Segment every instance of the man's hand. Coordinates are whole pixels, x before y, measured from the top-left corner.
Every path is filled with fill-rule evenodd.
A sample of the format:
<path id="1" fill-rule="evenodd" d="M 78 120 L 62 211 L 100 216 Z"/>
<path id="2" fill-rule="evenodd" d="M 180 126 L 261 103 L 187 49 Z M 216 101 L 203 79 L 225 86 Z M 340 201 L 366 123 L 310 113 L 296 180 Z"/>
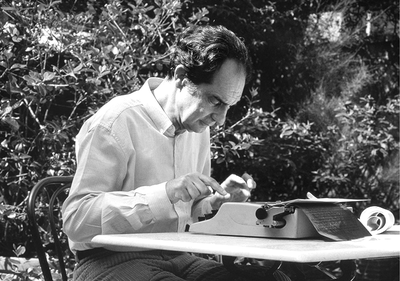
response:
<path id="1" fill-rule="evenodd" d="M 227 192 L 229 194 L 223 195 L 220 193 L 215 193 L 211 199 L 210 203 L 213 209 L 218 209 L 223 203 L 228 202 L 243 202 L 247 200 L 250 196 L 251 190 L 255 188 L 256 184 L 252 177 L 249 174 L 245 173 L 240 177 L 233 174 L 228 177 L 221 185 Z"/>
<path id="2" fill-rule="evenodd" d="M 211 189 L 216 191 L 221 197 L 228 196 L 227 191 L 219 185 L 217 181 L 210 177 L 204 175 L 200 173 L 191 173 L 169 181 L 166 184 L 166 191 L 170 201 L 174 204 L 180 200 L 184 202 L 188 202 L 192 200 L 198 200 L 211 194 Z"/>

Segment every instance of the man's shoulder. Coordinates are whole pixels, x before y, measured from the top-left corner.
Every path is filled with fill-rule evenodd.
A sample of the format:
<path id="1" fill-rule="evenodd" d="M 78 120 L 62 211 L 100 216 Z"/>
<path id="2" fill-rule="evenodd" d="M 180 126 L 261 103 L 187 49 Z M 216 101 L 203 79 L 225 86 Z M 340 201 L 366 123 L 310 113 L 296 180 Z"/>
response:
<path id="1" fill-rule="evenodd" d="M 117 122 L 120 123 L 128 119 L 135 118 L 136 115 L 143 115 L 143 109 L 142 111 L 143 104 L 140 98 L 140 92 L 135 92 L 133 93 L 115 97 L 103 106 L 90 118 L 91 126 L 101 125 L 107 129 L 111 130 L 112 126 Z"/>
<path id="2" fill-rule="evenodd" d="M 139 91 L 137 91 L 132 93 L 123 95 L 117 96 L 113 98 L 107 103 L 102 107 L 106 108 L 108 110 L 117 111 L 115 112 L 122 111 L 123 111 L 130 108 L 139 107 L 143 105 L 143 95 L 144 94 Z"/>
<path id="3" fill-rule="evenodd" d="M 150 91 L 149 82 L 146 82 L 141 88 L 131 93 L 123 95 L 117 96 L 112 99 L 99 110 L 102 111 L 107 111 L 104 113 L 110 113 L 117 116 L 128 110 L 137 110 L 146 105 L 149 99 L 154 99 Z"/>

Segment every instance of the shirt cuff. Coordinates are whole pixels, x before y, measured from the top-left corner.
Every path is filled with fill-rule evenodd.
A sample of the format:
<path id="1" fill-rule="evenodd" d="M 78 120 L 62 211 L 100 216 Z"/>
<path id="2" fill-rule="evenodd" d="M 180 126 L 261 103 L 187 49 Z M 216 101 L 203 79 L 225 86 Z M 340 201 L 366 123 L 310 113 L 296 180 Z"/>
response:
<path id="1" fill-rule="evenodd" d="M 166 190 L 166 182 L 160 184 L 154 185 L 150 187 L 140 188 L 136 189 L 135 192 L 145 194 L 146 200 L 148 203 L 148 205 L 156 220 L 157 221 L 176 218 L 177 216 L 172 204 L 169 199 Z"/>

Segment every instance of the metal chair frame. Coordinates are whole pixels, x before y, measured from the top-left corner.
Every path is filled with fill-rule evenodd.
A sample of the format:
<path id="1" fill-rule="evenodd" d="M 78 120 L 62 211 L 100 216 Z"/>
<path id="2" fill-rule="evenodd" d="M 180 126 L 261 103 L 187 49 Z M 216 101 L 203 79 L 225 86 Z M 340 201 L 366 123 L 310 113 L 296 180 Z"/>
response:
<path id="1" fill-rule="evenodd" d="M 39 231 L 40 227 L 38 223 L 36 214 L 37 208 L 36 204 L 38 196 L 45 190 L 49 195 L 48 216 L 52 236 L 53 236 L 55 248 L 63 281 L 67 281 L 68 279 L 66 272 L 66 268 L 64 260 L 64 254 L 61 247 L 61 243 L 59 239 L 59 234 L 62 230 L 56 227 L 55 212 L 55 205 L 60 194 L 66 191 L 71 185 L 73 177 L 71 176 L 52 176 L 41 180 L 34 186 L 28 196 L 27 209 L 27 213 L 29 222 L 29 226 L 39 261 L 45 281 L 53 281 L 48 261 L 46 257 L 44 246 Z"/>

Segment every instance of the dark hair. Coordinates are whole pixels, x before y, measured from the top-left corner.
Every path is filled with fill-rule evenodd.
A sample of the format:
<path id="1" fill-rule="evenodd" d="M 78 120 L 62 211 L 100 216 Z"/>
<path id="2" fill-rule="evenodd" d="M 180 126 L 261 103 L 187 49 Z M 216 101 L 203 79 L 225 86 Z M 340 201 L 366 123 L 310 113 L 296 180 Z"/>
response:
<path id="1" fill-rule="evenodd" d="M 222 26 L 196 26 L 188 29 L 181 35 L 172 51 L 170 65 L 167 77 L 172 78 L 176 67 L 181 64 L 187 69 L 187 77 L 195 84 L 206 83 L 210 83 L 214 73 L 217 71 L 226 59 L 234 59 L 244 66 L 246 73 L 246 79 L 247 81 L 251 72 L 248 51 L 244 44 L 233 32 Z"/>

